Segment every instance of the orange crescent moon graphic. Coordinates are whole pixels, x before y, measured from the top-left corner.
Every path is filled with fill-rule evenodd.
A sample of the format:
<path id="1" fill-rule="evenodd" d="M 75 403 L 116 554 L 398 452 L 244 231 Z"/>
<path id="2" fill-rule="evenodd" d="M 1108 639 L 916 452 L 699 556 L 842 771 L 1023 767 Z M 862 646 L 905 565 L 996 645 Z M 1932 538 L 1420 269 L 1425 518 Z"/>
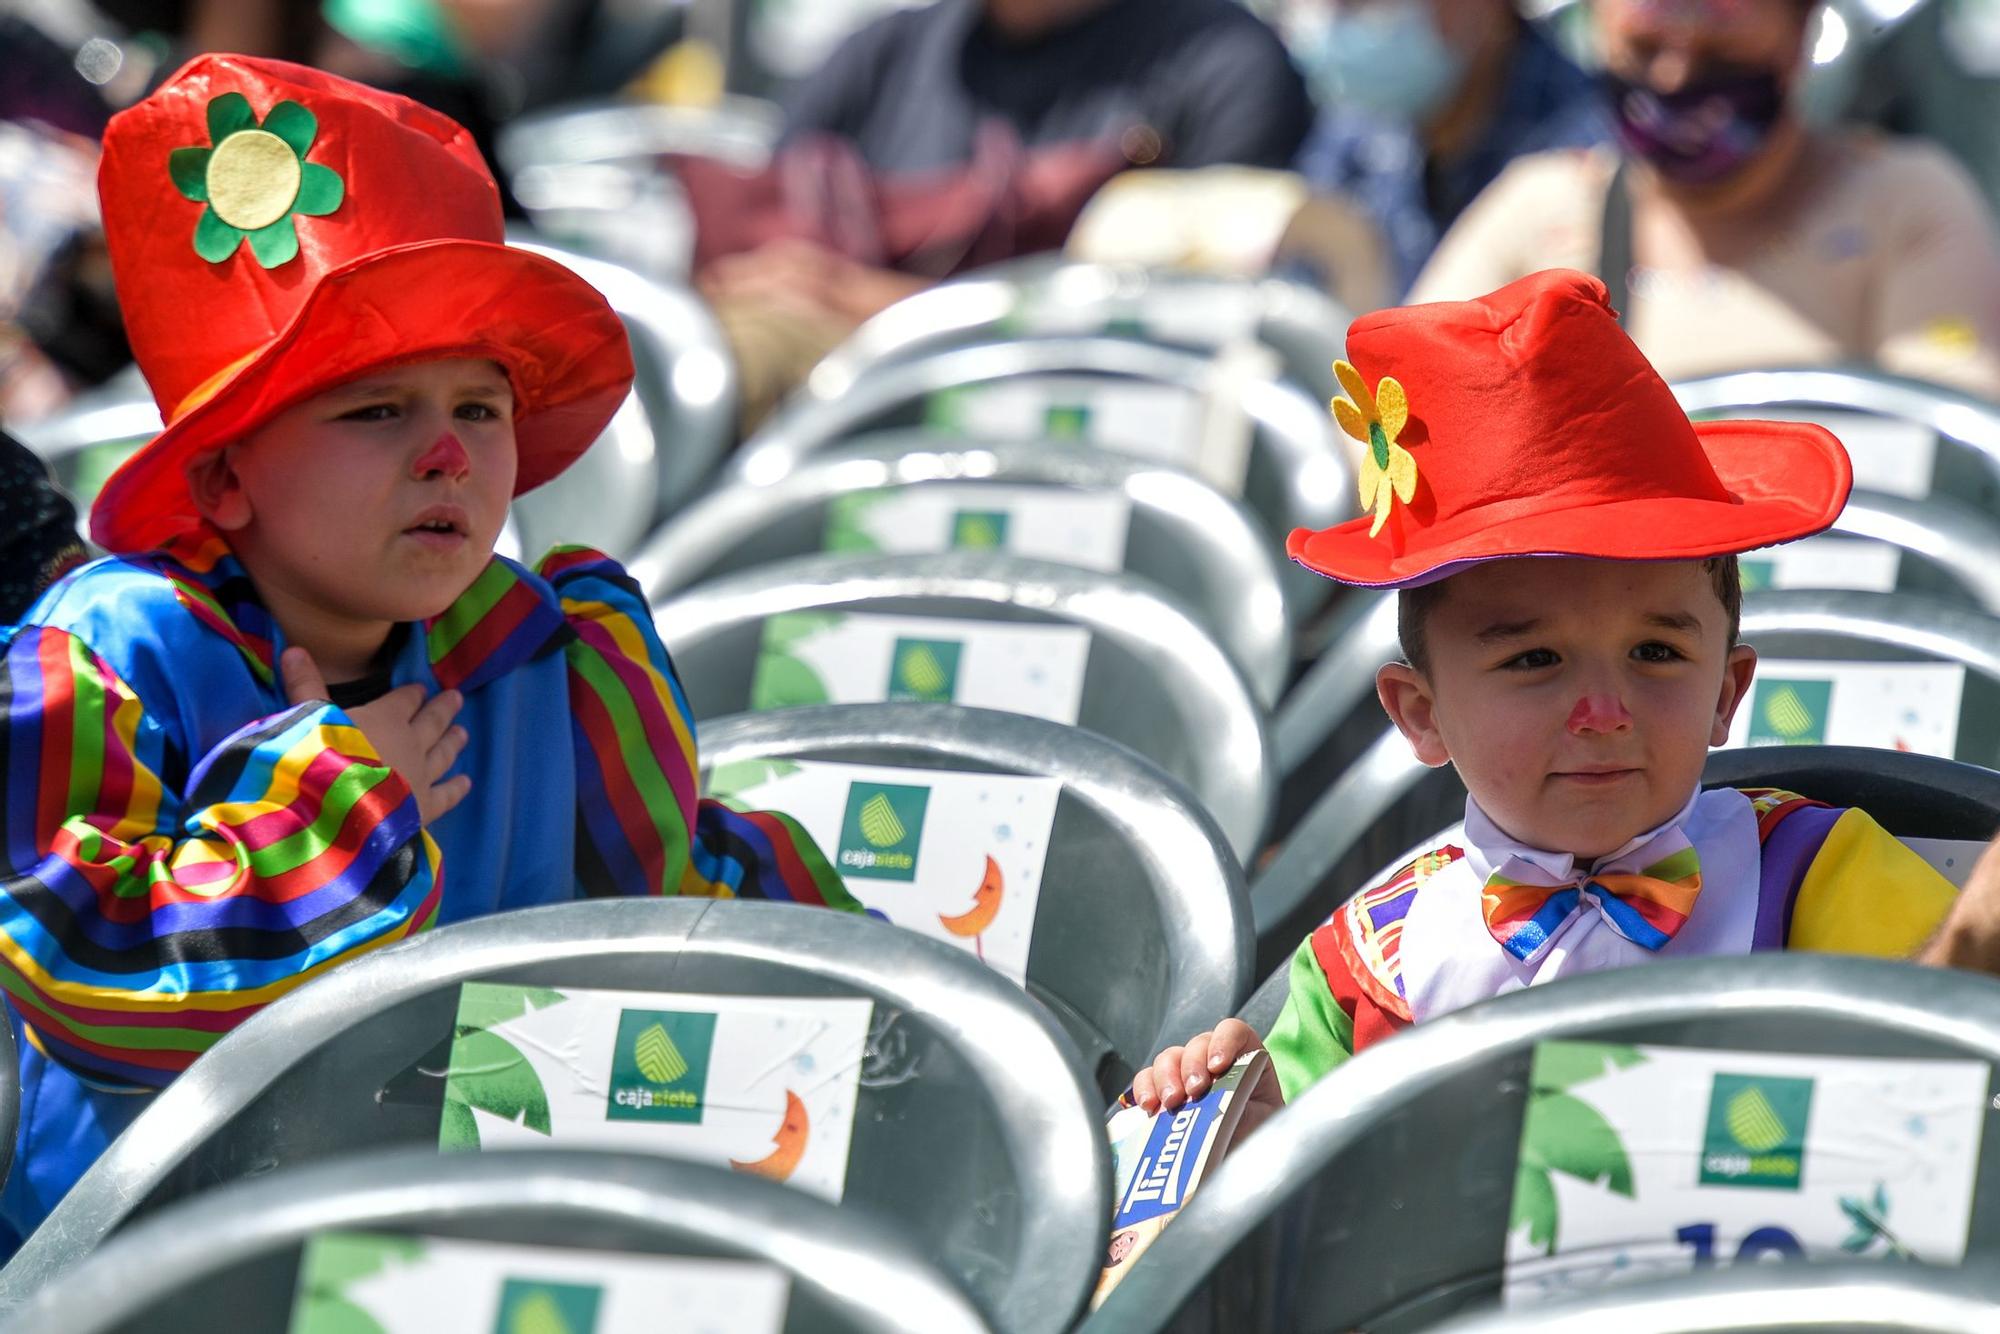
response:
<path id="1" fill-rule="evenodd" d="M 1004 892 L 1001 870 L 990 854 L 986 859 L 984 878 L 974 894 L 974 907 L 959 916 L 939 915 L 940 924 L 948 931 L 961 937 L 976 937 L 990 928 L 998 913 Z"/>
<path id="2" fill-rule="evenodd" d="M 788 1089 L 786 1093 L 786 1107 L 781 1125 L 774 1137 L 774 1150 L 764 1158 L 749 1162 L 731 1159 L 729 1164 L 734 1170 L 779 1181 L 786 1181 L 796 1169 L 804 1153 L 810 1133 L 809 1118 L 804 1104 L 796 1093 Z"/>

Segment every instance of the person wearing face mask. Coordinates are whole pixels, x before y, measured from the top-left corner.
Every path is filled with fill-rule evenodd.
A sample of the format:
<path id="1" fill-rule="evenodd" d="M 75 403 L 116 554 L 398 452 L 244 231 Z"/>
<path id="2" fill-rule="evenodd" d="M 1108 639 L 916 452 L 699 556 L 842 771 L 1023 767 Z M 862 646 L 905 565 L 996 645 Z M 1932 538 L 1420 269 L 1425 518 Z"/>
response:
<path id="1" fill-rule="evenodd" d="M 1670 381 L 1744 368 L 1859 363 L 2000 398 L 2000 243 L 1988 209 L 1965 171 L 1939 147 L 1853 125 L 1821 129 L 1804 124 L 1795 98 L 1818 6 L 1811 0 L 1591 0 L 1603 70 L 1600 88 L 1617 133 L 1616 148 L 1541 154 L 1515 162 L 1465 213 L 1438 248 L 1410 295 L 1415 302 L 1465 298 L 1553 264 L 1593 270 L 1604 278 L 1632 338 Z"/>
<path id="2" fill-rule="evenodd" d="M 1316 191 L 1336 193 L 1358 202 L 1382 231 L 1395 267 L 1389 284 L 1398 294 L 1408 289 L 1443 234 L 1471 201 L 1517 156 L 1549 149 L 1597 144 L 1609 133 L 1590 78 L 1516 11 L 1514 0 L 1323 0 L 1293 10 L 1289 43 L 1323 110 L 1296 166 Z"/>

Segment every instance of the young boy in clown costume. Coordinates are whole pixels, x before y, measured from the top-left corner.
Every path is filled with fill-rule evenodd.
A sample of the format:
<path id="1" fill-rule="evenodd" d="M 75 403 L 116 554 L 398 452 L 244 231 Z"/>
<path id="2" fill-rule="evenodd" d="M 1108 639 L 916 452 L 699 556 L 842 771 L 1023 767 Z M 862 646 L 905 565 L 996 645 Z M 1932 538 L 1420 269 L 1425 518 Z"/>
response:
<path id="1" fill-rule="evenodd" d="M 613 561 L 585 548 L 557 549 L 532 570 L 493 555 L 511 497 L 560 473 L 593 441 L 628 391 L 633 371 L 623 326 L 596 292 L 556 263 L 505 246 L 495 183 L 462 127 L 413 103 L 295 65 L 219 55 L 196 60 L 107 130 L 99 186 L 126 327 L 168 426 L 107 483 L 91 513 L 92 535 L 111 555 L 66 578 L 0 639 L 0 978 L 20 1042 L 23 1116 L 1 1213 L 24 1236 L 158 1089 L 249 1013 L 344 960 L 438 924 L 585 895 L 743 895 L 854 908 L 826 861 L 793 823 L 698 801 L 693 722 L 638 588 Z"/>
<path id="2" fill-rule="evenodd" d="M 1296 951 L 1286 1007 L 1265 1039 L 1278 1079 L 1262 1084 L 1249 1126 L 1362 1049 L 1413 1024 L 1493 996 L 1567 976 L 1670 958 L 1801 948 L 1990 968 L 2000 937 L 2000 875 L 1976 874 L 1964 896 L 1859 809 L 1834 809 L 1786 792 L 1699 789 L 1707 748 L 1724 742 L 1753 677 L 1757 654 L 1737 639 L 1741 598 L 1735 553 L 1825 530 L 1844 507 L 1852 479 L 1845 451 L 1824 428 L 1796 422 L 1692 422 L 1619 327 L 1598 280 L 1556 270 L 1524 278 L 1480 300 L 1384 310 L 1352 325 L 1336 417 L 1365 448 L 1362 518 L 1290 539 L 1294 560 L 1349 585 L 1397 589 L 1404 660 L 1377 673 L 1378 698 L 1425 765 L 1454 764 L 1469 793 L 1464 826 L 1338 911 Z M 1165 1052 L 1136 1076 L 1129 1098 L 1150 1110 L 1178 1107 L 1261 1039 L 1234 1019 Z"/>

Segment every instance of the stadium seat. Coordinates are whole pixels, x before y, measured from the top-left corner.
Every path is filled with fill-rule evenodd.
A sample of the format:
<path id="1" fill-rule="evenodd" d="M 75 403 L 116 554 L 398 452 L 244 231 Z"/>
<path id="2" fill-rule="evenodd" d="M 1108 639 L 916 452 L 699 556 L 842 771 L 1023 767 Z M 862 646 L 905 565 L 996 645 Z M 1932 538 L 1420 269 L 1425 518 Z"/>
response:
<path id="1" fill-rule="evenodd" d="M 1256 850 L 1269 818 L 1274 780 L 1262 712 L 1236 665 L 1192 615 L 1157 587 L 1133 578 L 983 552 L 958 551 L 919 561 L 897 556 L 805 558 L 768 565 L 711 581 L 656 608 L 656 624 L 672 655 L 695 717 L 706 720 L 748 709 L 766 619 L 784 612 L 874 613 L 1082 627 L 1091 635 L 1076 725 L 1128 745 L 1189 786 L 1223 829 L 1241 859 Z"/>
<path id="2" fill-rule="evenodd" d="M 778 904 L 670 899 L 590 901 L 500 914 L 444 927 L 346 964 L 267 1007 L 224 1038 L 156 1098 L 87 1173 L 0 1274 L 0 1307 L 16 1302 L 62 1274 L 132 1219 L 243 1177 L 397 1145 L 436 1145 L 460 985 L 467 980 L 738 995 L 870 997 L 877 1008 L 861 1075 L 842 1209 L 892 1225 L 1011 1330 L 1064 1330 L 1095 1279 L 1109 1203 L 1109 1163 L 1096 1096 L 1060 1028 L 1003 979 L 952 949 L 861 917 Z"/>
<path id="3" fill-rule="evenodd" d="M 708 1166 L 640 1156 L 552 1150 L 496 1155 L 450 1155 L 391 1149 L 235 1182 L 139 1221 L 12 1313 L 4 1328 L 45 1334 L 171 1334 L 194 1327 L 260 1334 L 288 1329 L 304 1249 L 317 1234 L 357 1232 L 480 1243 L 616 1252 L 622 1256 L 748 1262 L 776 1271 L 790 1283 L 783 1329 L 789 1334 L 981 1333 L 1010 1323 L 987 1324 L 957 1284 L 933 1268 L 929 1247 L 891 1227 L 765 1180 Z M 463 1300 L 476 1305 L 484 1294 L 465 1292 Z M 558 1327 L 515 1324 L 508 1331 Z"/>
<path id="4" fill-rule="evenodd" d="M 968 438 L 977 438 L 983 427 L 961 410 L 967 393 L 1008 395 L 1004 417 L 1034 421 L 1053 434 L 1187 466 L 1243 499 L 1264 522 L 1276 547 L 1296 527 L 1324 528 L 1349 516 L 1355 508 L 1353 463 L 1323 400 L 1280 378 L 1254 378 L 1234 383 L 1216 396 L 1229 415 L 1240 411 L 1251 426 L 1247 461 L 1235 459 L 1226 448 L 1203 463 L 1195 458 L 1214 358 L 1141 342 L 1109 338 L 1048 338 L 959 347 L 888 367 L 835 396 L 819 397 L 810 382 L 739 448 L 728 474 L 757 486 L 772 483 L 796 468 L 806 455 L 833 443 L 878 430 L 929 423 Z M 1107 391 L 1126 395 L 1114 411 L 1092 413 L 1090 399 Z"/>
<path id="5" fill-rule="evenodd" d="M 2000 1285 L 1990 1269 L 1969 1266 L 1956 1269 L 1863 1263 L 1804 1267 L 1762 1265 L 1625 1284 L 1588 1297 L 1509 1310 L 1489 1309 L 1457 1317 L 1437 1327 L 1436 1334 L 1592 1334 L 1609 1329 L 1625 1334 L 1759 1334 L 1779 1327 L 1791 1334 L 1848 1334 L 1863 1329 L 1895 1330 L 1905 1334 L 1964 1334 L 2000 1326 Z"/>
<path id="6" fill-rule="evenodd" d="M 627 325 L 636 371 L 633 390 L 605 434 L 560 477 L 522 496 L 514 505 L 527 547 L 534 555 L 559 542 L 586 542 L 622 559 L 633 552 L 654 528 L 705 484 L 734 440 L 736 400 L 734 359 L 720 329 L 704 303 L 690 291 L 655 281 L 631 269 L 516 235 L 510 244 L 559 261 L 597 288 Z"/>
<path id="7" fill-rule="evenodd" d="M 1369 1050 L 1310 1089 L 1236 1149 L 1082 1329 L 1083 1334 L 1120 1334 L 1124 1331 L 1406 1329 L 1424 1325 L 1495 1294 L 1509 1221 L 1533 1048 L 1541 1041 L 1561 1039 L 1814 1055 L 2000 1060 L 2000 987 L 1984 976 L 1848 956 L 1778 954 L 1761 958 L 1754 970 L 1731 958 L 1668 961 L 1531 988 L 1443 1016 Z M 1984 1170 L 1972 1207 L 1971 1255 L 1989 1265 L 2000 1203 Z M 1981 1110 L 1987 1138 L 2000 1111 Z"/>
<path id="8" fill-rule="evenodd" d="M 1041 497 L 1060 505 L 1096 497 L 1127 512 L 1121 564 L 1095 563 L 1060 543 L 1031 550 L 1008 538 L 1000 549 L 1065 563 L 1130 571 L 1176 594 L 1236 660 L 1267 708 L 1286 684 L 1292 650 L 1283 575 L 1256 521 L 1240 505 L 1184 473 L 1126 456 L 1090 449 L 1052 450 L 1038 442 L 973 446 L 940 437 L 878 438 L 817 453 L 781 481 L 765 487 L 725 486 L 703 496 L 665 524 L 628 565 L 656 606 L 685 587 L 772 562 L 869 542 L 866 536 L 843 537 L 842 513 L 893 491 L 904 498 L 938 495 L 940 503 L 974 511 L 1004 505 L 1003 518 L 1018 538 Z M 941 521 L 932 553 L 948 549 L 954 534 Z M 1050 537 L 1066 535 L 1050 522 Z"/>
<path id="9" fill-rule="evenodd" d="M 1196 352 L 1212 352 L 1249 339 L 1278 352 L 1286 375 L 1316 398 L 1330 399 L 1341 392 L 1330 366 L 1344 353 L 1344 332 L 1352 316 L 1318 288 L 1277 278 L 1247 281 L 1196 272 L 1074 261 L 1051 255 L 1035 255 L 988 266 L 900 301 L 869 320 L 813 370 L 811 389 L 817 397 L 837 397 L 881 369 L 942 351 L 1003 337 L 1122 336 Z"/>
<path id="10" fill-rule="evenodd" d="M 1316 804 L 1250 886 L 1259 976 L 1269 981 L 1302 939 L 1349 896 L 1375 882 L 1462 819 L 1465 791 L 1451 767 L 1430 771 L 1415 761 L 1400 734 L 1389 728 Z M 2000 831 L 2000 774 L 1988 768 L 1926 755 L 1865 747 L 1760 745 L 1710 752 L 1703 777 L 1707 786 L 1778 787 L 1836 805 L 1858 805 L 1868 810 L 1893 834 L 1907 840 L 1953 882 L 1961 884 L 1980 845 Z"/>
<path id="11" fill-rule="evenodd" d="M 750 760 L 810 759 L 968 772 L 998 772 L 1059 778 L 1063 784 L 1044 868 L 1026 984 L 1075 1038 L 1107 1099 L 1127 1085 L 1135 1064 L 1234 1007 L 1252 983 L 1249 916 L 1242 874 L 1213 821 L 1184 789 L 1134 753 L 1100 738 L 1038 719 L 948 705 L 901 703 L 818 707 L 728 718 L 702 726 L 702 758 L 711 769 Z"/>

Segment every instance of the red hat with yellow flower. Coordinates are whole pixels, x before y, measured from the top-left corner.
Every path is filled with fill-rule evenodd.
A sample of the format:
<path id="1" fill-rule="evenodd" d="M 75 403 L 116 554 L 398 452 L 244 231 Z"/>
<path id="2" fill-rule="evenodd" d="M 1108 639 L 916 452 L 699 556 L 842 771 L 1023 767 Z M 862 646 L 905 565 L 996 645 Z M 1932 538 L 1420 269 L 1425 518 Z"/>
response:
<path id="1" fill-rule="evenodd" d="M 1347 361 L 1334 367 L 1347 394 L 1331 404 L 1342 429 L 1362 445 L 1361 517 L 1322 531 L 1296 530 L 1286 545 L 1294 561 L 1344 583 L 1385 588 L 1417 587 L 1482 562 L 1530 555 L 1642 560 L 1699 560 L 1788 541 L 1829 528 L 1847 502 L 1852 470 L 1844 448 L 1827 429 L 1806 423 L 1757 421 L 1690 422 L 1666 384 L 1618 325 L 1602 282 L 1579 272 L 1552 269 L 1525 277 L 1479 300 L 1394 308 L 1363 316 L 1349 328 Z"/>
<path id="2" fill-rule="evenodd" d="M 111 476 L 91 510 L 92 537 L 114 553 L 152 549 L 197 521 L 185 471 L 191 462 L 243 436 L 292 404 L 386 365 L 459 356 L 490 358 L 506 369 L 516 398 L 517 493 L 551 479 L 591 445 L 625 397 L 634 372 L 624 326 L 596 290 L 555 261 L 505 246 L 498 188 L 467 131 L 450 119 L 408 100 L 305 67 L 229 54 L 198 57 L 147 99 L 111 120 L 98 173 L 104 221 L 124 323 L 137 361 L 160 406 L 167 428 Z"/>

